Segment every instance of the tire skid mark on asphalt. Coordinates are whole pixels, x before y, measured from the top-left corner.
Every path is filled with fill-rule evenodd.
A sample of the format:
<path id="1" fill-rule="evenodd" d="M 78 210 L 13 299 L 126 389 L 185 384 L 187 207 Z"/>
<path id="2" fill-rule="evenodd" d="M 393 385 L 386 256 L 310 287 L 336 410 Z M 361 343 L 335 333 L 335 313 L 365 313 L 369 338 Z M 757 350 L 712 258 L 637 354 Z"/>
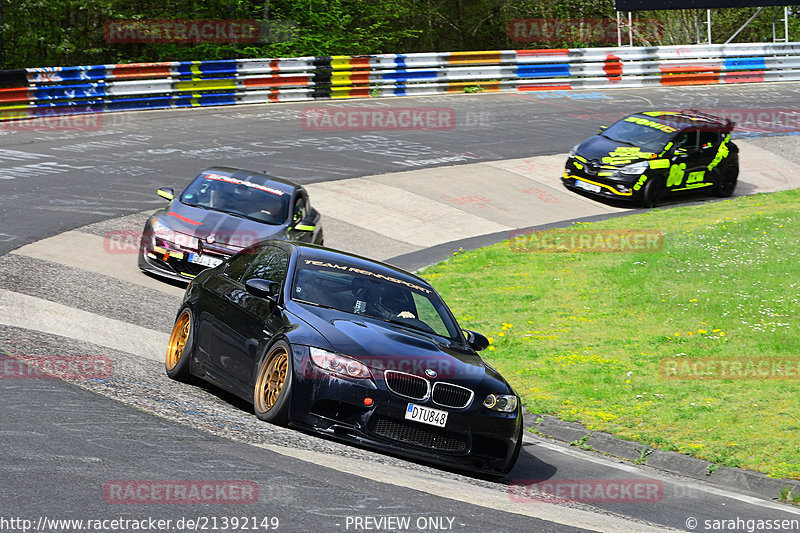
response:
<path id="1" fill-rule="evenodd" d="M 161 362 L 170 336 L 167 334 L 46 300 L 6 290 L 0 288 L 0 324 L 43 332 L 92 343 L 100 346 L 130 353 L 136 356 Z"/>

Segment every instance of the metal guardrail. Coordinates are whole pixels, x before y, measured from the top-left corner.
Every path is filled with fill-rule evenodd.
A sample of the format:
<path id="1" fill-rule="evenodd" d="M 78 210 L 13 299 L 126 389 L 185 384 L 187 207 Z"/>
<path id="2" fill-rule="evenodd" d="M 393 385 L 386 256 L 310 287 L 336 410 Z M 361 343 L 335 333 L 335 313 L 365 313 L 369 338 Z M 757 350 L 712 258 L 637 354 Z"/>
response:
<path id="1" fill-rule="evenodd" d="M 97 113 L 114 111 L 313 100 L 319 99 L 442 94 L 463 91 L 469 87 L 479 87 L 484 91 L 516 90 L 521 91 L 623 87 L 672 86 L 800 80 L 800 43 L 773 43 L 765 44 L 701 45 L 658 47 L 525 50 L 368 55 L 128 64 L 35 68 L 0 71 L 0 121 L 66 114 Z"/>

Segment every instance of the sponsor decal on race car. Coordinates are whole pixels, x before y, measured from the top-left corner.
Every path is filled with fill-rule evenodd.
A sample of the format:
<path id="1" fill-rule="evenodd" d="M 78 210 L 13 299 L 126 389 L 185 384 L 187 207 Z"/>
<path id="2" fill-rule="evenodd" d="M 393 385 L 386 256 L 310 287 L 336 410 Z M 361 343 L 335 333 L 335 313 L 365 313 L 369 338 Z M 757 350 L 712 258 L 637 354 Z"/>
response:
<path id="1" fill-rule="evenodd" d="M 280 196 L 284 196 L 284 192 L 273 188 L 258 184 L 218 174 L 211 173 L 205 175 L 205 178 L 210 180 L 221 181 L 238 185 L 242 185 Z"/>
<path id="2" fill-rule="evenodd" d="M 614 151 L 610 152 L 608 157 L 603 157 L 601 161 L 605 164 L 614 165 L 620 165 L 630 163 L 637 159 L 651 159 L 656 157 L 656 154 L 651 152 L 643 152 L 640 147 L 617 147 Z"/>
<path id="3" fill-rule="evenodd" d="M 186 223 L 190 224 L 194 226 L 202 225 L 202 222 L 196 221 L 187 217 L 178 214 L 172 211 L 168 212 L 167 213 L 168 216 L 172 216 Z"/>
<path id="4" fill-rule="evenodd" d="M 394 283 L 403 285 L 423 293 L 430 293 L 430 290 L 407 281 L 377 273 L 371 271 L 350 266 L 314 260 L 306 259 L 304 264 L 337 270 L 342 270 L 352 272 L 385 280 Z"/>
<path id="5" fill-rule="evenodd" d="M 625 119 L 626 122 L 632 122 L 637 124 L 651 127 L 657 129 L 666 133 L 672 133 L 676 131 L 676 128 L 662 124 L 658 122 L 633 116 Z"/>

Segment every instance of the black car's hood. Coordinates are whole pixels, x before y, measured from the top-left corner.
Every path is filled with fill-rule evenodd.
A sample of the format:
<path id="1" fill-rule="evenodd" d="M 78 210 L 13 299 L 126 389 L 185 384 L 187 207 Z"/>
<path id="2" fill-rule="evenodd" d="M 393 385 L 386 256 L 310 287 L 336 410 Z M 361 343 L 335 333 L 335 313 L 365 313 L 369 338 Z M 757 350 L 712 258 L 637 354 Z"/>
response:
<path id="1" fill-rule="evenodd" d="M 651 159 L 653 153 L 638 147 L 633 147 L 628 144 L 613 141 L 601 135 L 595 135 L 586 140 L 577 147 L 576 154 L 590 161 L 595 161 L 599 164 L 605 165 L 620 166 Z"/>
<path id="2" fill-rule="evenodd" d="M 227 247 L 234 251 L 238 250 L 258 241 L 272 238 L 283 239 L 288 225 L 274 225 L 255 221 L 220 212 L 187 205 L 175 199 L 169 206 L 156 212 L 154 216 L 173 230 L 177 232 L 199 238 L 206 242 L 210 234 L 213 245 Z"/>
<path id="3" fill-rule="evenodd" d="M 336 352 L 352 357 L 362 362 L 372 369 L 383 370 L 397 370 L 421 376 L 443 380 L 478 382 L 488 379 L 505 383 L 502 377 L 484 363 L 481 357 L 459 343 L 380 320 L 350 314 L 341 311 L 292 302 L 292 311 L 321 334 Z"/>

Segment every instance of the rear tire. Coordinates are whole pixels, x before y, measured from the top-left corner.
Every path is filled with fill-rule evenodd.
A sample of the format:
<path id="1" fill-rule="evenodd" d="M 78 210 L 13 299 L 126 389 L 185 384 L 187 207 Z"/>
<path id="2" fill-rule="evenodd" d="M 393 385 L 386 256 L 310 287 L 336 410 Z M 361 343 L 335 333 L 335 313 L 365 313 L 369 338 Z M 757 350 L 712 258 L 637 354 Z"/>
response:
<path id="1" fill-rule="evenodd" d="M 288 423 L 291 399 L 293 376 L 292 354 L 288 344 L 284 341 L 277 341 L 269 350 L 259 364 L 254 391 L 253 405 L 256 416 L 261 420 L 281 425 Z"/>
<path id="2" fill-rule="evenodd" d="M 724 198 L 732 196 L 738 181 L 738 174 L 739 172 L 738 167 L 728 167 L 720 176 L 714 187 L 714 193 L 716 196 Z"/>
<path id="3" fill-rule="evenodd" d="M 647 208 L 652 208 L 657 205 L 663 195 L 665 187 L 662 178 L 652 178 L 646 182 L 642 192 L 641 203 L 642 207 Z"/>
<path id="4" fill-rule="evenodd" d="M 172 379 L 180 381 L 187 381 L 190 375 L 189 370 L 190 365 L 191 353 L 193 346 L 193 333 L 194 323 L 192 311 L 188 308 L 184 308 L 180 313 L 173 328 L 168 345 L 165 360 L 165 369 L 168 376 Z"/>

